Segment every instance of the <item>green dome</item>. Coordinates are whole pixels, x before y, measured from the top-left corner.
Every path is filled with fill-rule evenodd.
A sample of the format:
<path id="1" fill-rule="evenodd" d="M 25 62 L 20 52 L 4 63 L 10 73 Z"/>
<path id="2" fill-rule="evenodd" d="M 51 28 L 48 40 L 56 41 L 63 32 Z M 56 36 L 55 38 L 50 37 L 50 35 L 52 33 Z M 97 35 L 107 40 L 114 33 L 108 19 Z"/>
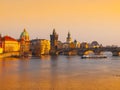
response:
<path id="1" fill-rule="evenodd" d="M 26 40 L 24 41 L 29 41 L 29 35 L 27 31 L 26 30 L 25 28 L 24 31 L 21 33 L 20 38 L 21 39 Z"/>

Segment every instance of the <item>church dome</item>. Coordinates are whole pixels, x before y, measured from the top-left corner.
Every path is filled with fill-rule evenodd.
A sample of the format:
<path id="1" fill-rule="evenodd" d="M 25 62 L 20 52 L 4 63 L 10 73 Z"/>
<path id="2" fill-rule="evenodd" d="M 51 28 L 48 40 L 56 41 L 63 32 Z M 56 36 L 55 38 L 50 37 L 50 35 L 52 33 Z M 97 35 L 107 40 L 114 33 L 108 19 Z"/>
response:
<path id="1" fill-rule="evenodd" d="M 94 41 L 90 44 L 94 46 L 96 46 L 100 44 L 96 41 Z"/>
<path id="2" fill-rule="evenodd" d="M 20 38 L 22 40 L 29 41 L 29 35 L 27 31 L 26 30 L 25 28 L 24 31 L 21 33 Z"/>

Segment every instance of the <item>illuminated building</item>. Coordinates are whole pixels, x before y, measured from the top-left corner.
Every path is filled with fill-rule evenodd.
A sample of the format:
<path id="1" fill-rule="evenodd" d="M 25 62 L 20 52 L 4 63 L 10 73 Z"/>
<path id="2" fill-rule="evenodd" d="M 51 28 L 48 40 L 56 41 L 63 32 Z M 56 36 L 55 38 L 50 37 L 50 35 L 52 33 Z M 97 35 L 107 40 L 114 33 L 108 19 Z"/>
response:
<path id="1" fill-rule="evenodd" d="M 4 36 L 2 39 L 3 51 L 4 53 L 8 52 L 12 52 L 19 51 L 20 50 L 20 46 L 19 42 L 15 39 L 9 36 Z"/>
<path id="2" fill-rule="evenodd" d="M 89 44 L 87 42 L 83 42 L 80 44 L 80 48 L 89 48 Z"/>
<path id="3" fill-rule="evenodd" d="M 50 50 L 50 41 L 45 39 L 33 39 L 35 40 L 31 40 L 31 50 L 33 54 L 33 55 L 37 56 L 44 55 L 48 55 Z"/>
<path id="4" fill-rule="evenodd" d="M 25 30 L 27 29 L 24 29 L 20 36 L 20 50 L 21 54 L 28 53 L 30 50 L 30 44 L 29 35 L 27 31 Z"/>

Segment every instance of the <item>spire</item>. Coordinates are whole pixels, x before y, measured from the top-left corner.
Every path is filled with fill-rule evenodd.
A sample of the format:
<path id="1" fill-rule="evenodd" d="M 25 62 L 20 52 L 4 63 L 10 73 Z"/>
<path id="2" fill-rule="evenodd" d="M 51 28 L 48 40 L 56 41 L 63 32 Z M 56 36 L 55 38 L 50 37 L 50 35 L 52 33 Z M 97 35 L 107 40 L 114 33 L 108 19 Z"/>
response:
<path id="1" fill-rule="evenodd" d="M 71 35 L 69 31 L 68 30 L 68 35 L 66 39 L 67 44 L 68 43 L 71 43 L 72 41 Z"/>
<path id="2" fill-rule="evenodd" d="M 77 40 L 75 38 L 74 43 L 77 43 Z"/>
<path id="3" fill-rule="evenodd" d="M 68 38 L 72 37 L 71 36 L 70 32 L 68 32 Z"/>
<path id="4" fill-rule="evenodd" d="M 26 29 L 24 27 L 24 32 L 26 32 Z"/>
<path id="5" fill-rule="evenodd" d="M 53 30 L 53 34 L 56 34 L 55 27 Z"/>

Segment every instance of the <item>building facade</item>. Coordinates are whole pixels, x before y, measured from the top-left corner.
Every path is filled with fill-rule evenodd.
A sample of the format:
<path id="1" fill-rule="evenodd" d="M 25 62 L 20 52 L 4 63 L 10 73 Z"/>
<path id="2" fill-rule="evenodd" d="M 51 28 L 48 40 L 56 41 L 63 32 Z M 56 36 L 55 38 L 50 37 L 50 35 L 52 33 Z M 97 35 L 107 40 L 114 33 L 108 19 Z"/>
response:
<path id="1" fill-rule="evenodd" d="M 37 56 L 44 55 L 48 55 L 50 51 L 50 41 L 45 39 L 33 39 L 35 40 L 31 40 L 31 44 L 30 47 L 33 55 Z"/>
<path id="2" fill-rule="evenodd" d="M 80 44 L 80 48 L 89 48 L 89 44 L 87 42 L 83 42 Z"/>
<path id="3" fill-rule="evenodd" d="M 15 52 L 20 50 L 20 45 L 19 41 L 9 36 L 4 36 L 2 39 L 2 43 L 3 51 L 4 53 L 9 52 Z"/>
<path id="4" fill-rule="evenodd" d="M 27 33 L 26 29 L 24 29 L 20 36 L 19 43 L 20 41 L 20 53 L 22 54 L 31 52 L 30 51 L 30 40 L 28 32 Z"/>
<path id="5" fill-rule="evenodd" d="M 2 39 L 2 35 L 0 33 L 0 54 L 3 53 L 3 46 Z"/>
<path id="6" fill-rule="evenodd" d="M 69 45 L 68 43 L 69 48 L 73 48 L 72 49 L 76 48 L 80 48 L 80 42 L 77 42 L 75 39 L 73 43 L 72 41 Z"/>
<path id="7" fill-rule="evenodd" d="M 73 43 L 70 32 L 69 31 L 66 39 L 66 41 L 67 42 L 63 43 L 63 48 L 67 49 L 74 48 L 80 48 L 80 43 L 76 40 L 75 39 Z"/>

